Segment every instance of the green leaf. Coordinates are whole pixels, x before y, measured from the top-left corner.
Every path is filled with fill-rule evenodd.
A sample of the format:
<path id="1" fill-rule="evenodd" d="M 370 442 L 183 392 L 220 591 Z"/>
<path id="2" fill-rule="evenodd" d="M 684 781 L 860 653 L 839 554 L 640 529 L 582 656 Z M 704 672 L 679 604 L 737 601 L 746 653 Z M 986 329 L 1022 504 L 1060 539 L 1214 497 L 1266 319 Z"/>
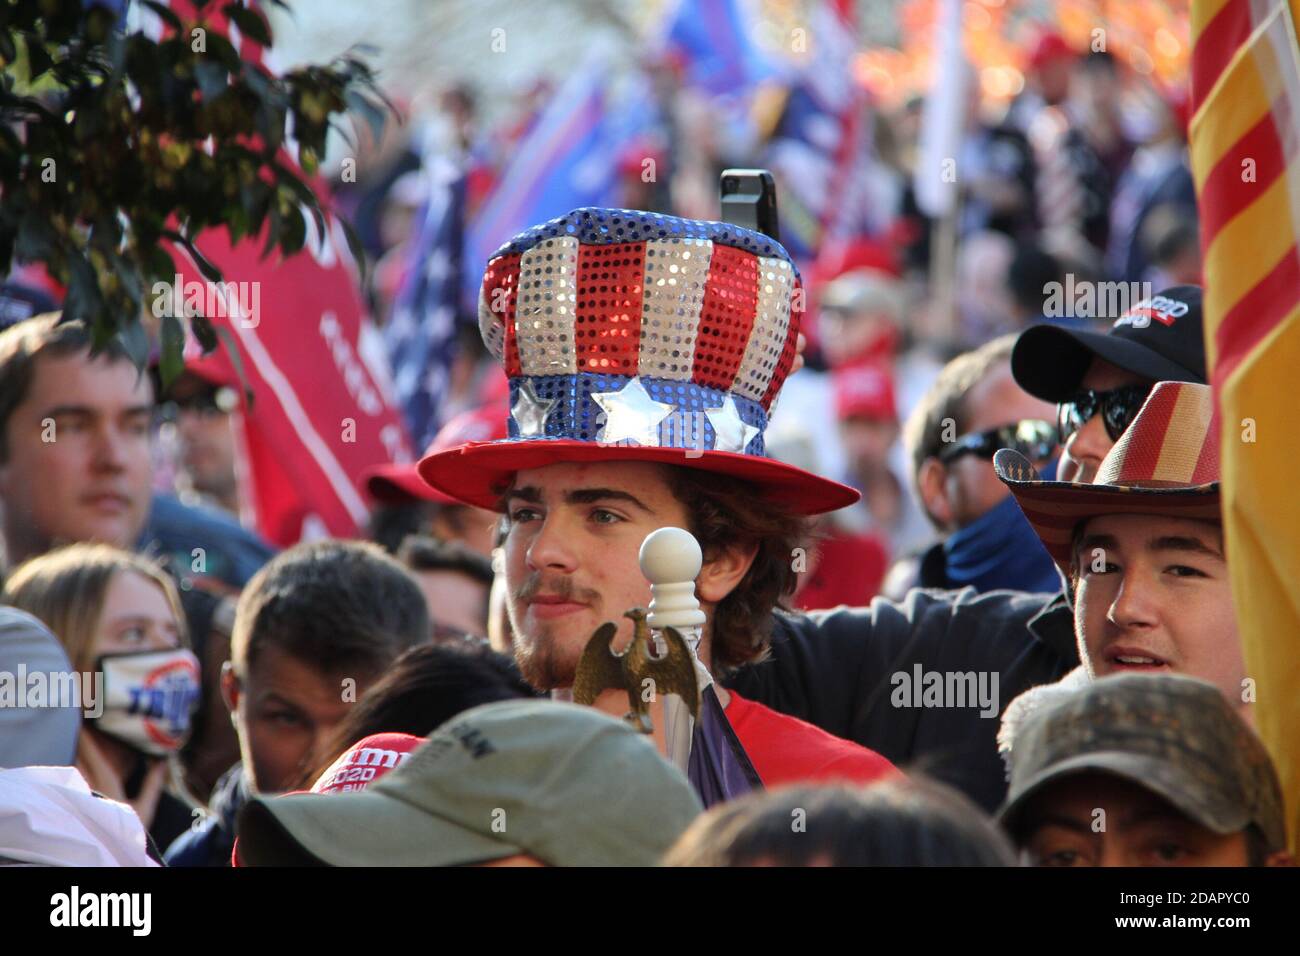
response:
<path id="1" fill-rule="evenodd" d="M 386 114 L 382 109 L 355 90 L 349 90 L 345 97 L 349 110 L 360 114 L 369 126 L 373 142 L 377 144 L 381 142 L 384 128 L 386 124 Z"/>
<path id="2" fill-rule="evenodd" d="M 272 250 L 278 246 L 282 229 L 282 218 L 276 201 L 273 197 L 269 207 L 269 219 L 266 240 L 260 255 L 261 259 L 265 260 L 270 254 Z"/>
<path id="3" fill-rule="evenodd" d="M 223 277 L 220 269 L 213 264 L 199 252 L 193 241 L 175 230 L 163 230 L 162 235 L 184 246 L 193 259 L 198 269 L 205 278 L 213 282 L 221 282 Z"/>
<path id="4" fill-rule="evenodd" d="M 147 369 L 150 347 L 148 335 L 143 325 L 139 321 L 127 323 L 115 336 L 138 370 Z"/>
<path id="5" fill-rule="evenodd" d="M 34 81 L 50 69 L 53 65 L 53 60 L 38 36 L 32 33 L 28 33 L 23 36 L 27 56 L 29 79 Z"/>
<path id="6" fill-rule="evenodd" d="M 292 172 L 277 164 L 275 168 L 277 179 L 292 190 L 303 206 L 309 210 L 315 220 L 319 235 L 324 235 L 326 231 L 325 221 L 315 192 Z"/>
<path id="7" fill-rule="evenodd" d="M 141 276 L 134 262 L 112 253 L 111 258 L 114 272 L 117 276 L 121 287 L 133 302 L 142 302 L 144 295 L 144 291 L 142 285 Z"/>
<path id="8" fill-rule="evenodd" d="M 216 331 L 225 345 L 243 390 L 248 411 L 252 411 L 255 398 L 254 392 L 249 384 L 239 352 L 229 328 L 221 326 L 216 328 Z"/>
<path id="9" fill-rule="evenodd" d="M 365 247 L 352 225 L 346 218 L 339 216 L 338 220 L 343 229 L 349 249 L 357 267 L 362 284 L 365 283 L 368 270 L 368 262 Z"/>
<path id="10" fill-rule="evenodd" d="M 183 31 L 183 25 L 179 17 L 171 10 L 167 4 L 159 2 L 155 0 L 144 0 L 144 5 L 160 17 L 166 24 L 179 33 Z"/>
<path id="11" fill-rule="evenodd" d="M 225 93 L 228 87 L 228 81 L 229 73 L 223 64 L 210 59 L 199 59 L 194 66 L 195 79 L 205 101 L 210 101 Z"/>
<path id="12" fill-rule="evenodd" d="M 293 207 L 285 219 L 280 243 L 281 253 L 287 257 L 299 252 L 303 248 L 306 238 L 306 221 L 300 207 Z"/>
<path id="13" fill-rule="evenodd" d="M 272 38 L 268 25 L 259 13 L 238 3 L 227 3 L 221 9 L 238 28 L 243 35 L 265 47 L 269 47 L 272 43 Z"/>
<path id="14" fill-rule="evenodd" d="M 190 318 L 191 328 L 205 355 L 216 349 L 219 342 L 216 331 L 210 319 L 201 315 L 195 315 Z"/>
<path id="15" fill-rule="evenodd" d="M 184 369 L 183 355 L 185 334 L 180 321 L 175 315 L 163 315 L 161 327 L 161 347 L 159 365 L 163 389 L 168 388 Z"/>
<path id="16" fill-rule="evenodd" d="M 175 262 L 170 254 L 160 245 L 155 245 L 145 258 L 147 262 L 147 277 L 156 281 L 165 281 L 170 283 L 175 281 L 176 267 Z"/>
<path id="17" fill-rule="evenodd" d="M 54 251 L 54 229 L 48 219 L 36 211 L 32 211 L 23 218 L 19 228 L 15 251 L 18 257 L 25 261 L 47 261 Z"/>
<path id="18" fill-rule="evenodd" d="M 66 317 L 83 320 L 89 323 L 96 323 L 101 316 L 103 299 L 96 270 L 81 252 L 73 251 L 69 256 L 70 279 L 64 302 L 64 312 Z M 112 330 L 96 329 L 97 333 L 106 333 L 110 339 Z M 103 342 L 105 335 L 101 334 L 97 337 Z"/>
<path id="19" fill-rule="evenodd" d="M 241 60 L 238 53 L 230 42 L 228 38 L 212 30 L 208 30 L 206 37 L 207 56 L 215 57 L 231 74 L 239 74 L 241 70 Z"/>

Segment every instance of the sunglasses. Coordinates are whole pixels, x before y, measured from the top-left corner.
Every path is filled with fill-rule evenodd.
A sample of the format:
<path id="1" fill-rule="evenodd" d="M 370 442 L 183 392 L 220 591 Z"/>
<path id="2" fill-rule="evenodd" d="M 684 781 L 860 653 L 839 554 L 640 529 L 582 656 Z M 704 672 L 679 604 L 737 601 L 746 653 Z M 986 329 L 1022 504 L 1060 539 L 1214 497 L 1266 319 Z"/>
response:
<path id="1" fill-rule="evenodd" d="M 1057 426 L 1050 421 L 1028 419 L 982 432 L 964 435 L 941 450 L 937 457 L 940 462 L 946 464 L 966 454 L 973 454 L 983 459 L 991 461 L 998 450 L 1008 448 L 1018 452 L 1031 462 L 1045 461 L 1051 457 L 1059 443 Z"/>
<path id="2" fill-rule="evenodd" d="M 1125 386 L 1105 391 L 1082 389 L 1071 399 L 1058 405 L 1058 425 L 1062 444 L 1066 442 L 1090 420 L 1100 412 L 1107 433 L 1112 441 L 1118 441 L 1145 402 L 1152 389 L 1151 384 Z"/>
<path id="3" fill-rule="evenodd" d="M 230 413 L 237 407 L 239 398 L 236 390 L 225 386 L 204 390 L 179 398 L 170 398 L 162 404 L 159 414 L 160 420 L 174 422 L 183 411 L 206 417 Z"/>

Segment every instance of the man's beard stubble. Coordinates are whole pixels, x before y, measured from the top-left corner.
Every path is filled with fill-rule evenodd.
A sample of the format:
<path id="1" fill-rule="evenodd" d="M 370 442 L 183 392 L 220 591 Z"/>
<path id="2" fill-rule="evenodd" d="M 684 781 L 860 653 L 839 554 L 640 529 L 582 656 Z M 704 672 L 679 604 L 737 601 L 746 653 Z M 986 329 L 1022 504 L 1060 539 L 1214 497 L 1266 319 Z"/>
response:
<path id="1" fill-rule="evenodd" d="M 561 577 L 546 582 L 536 573 L 530 575 L 520 587 L 512 590 L 507 606 L 511 626 L 515 636 L 514 647 L 515 659 L 522 676 L 532 687 L 545 692 L 572 686 L 585 643 L 570 652 L 563 639 L 563 622 L 537 622 L 530 633 L 523 620 L 528 602 L 543 590 L 562 599 L 593 605 L 599 600 L 599 594 L 592 590 L 578 588 L 570 578 Z"/>

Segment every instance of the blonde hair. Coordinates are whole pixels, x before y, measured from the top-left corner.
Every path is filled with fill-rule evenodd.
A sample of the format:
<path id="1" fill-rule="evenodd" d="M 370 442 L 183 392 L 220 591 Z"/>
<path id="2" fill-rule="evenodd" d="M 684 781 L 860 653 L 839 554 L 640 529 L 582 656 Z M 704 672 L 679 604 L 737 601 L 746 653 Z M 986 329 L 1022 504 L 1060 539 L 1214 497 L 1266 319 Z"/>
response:
<path id="1" fill-rule="evenodd" d="M 15 570 L 4 585 L 3 601 L 40 619 L 60 640 L 74 668 L 83 671 L 92 668 L 95 636 L 112 579 L 120 572 L 133 572 L 150 580 L 161 588 L 176 619 L 181 646 L 187 648 L 186 619 L 174 581 L 154 561 L 109 545 L 80 543 L 60 548 L 29 560 Z"/>

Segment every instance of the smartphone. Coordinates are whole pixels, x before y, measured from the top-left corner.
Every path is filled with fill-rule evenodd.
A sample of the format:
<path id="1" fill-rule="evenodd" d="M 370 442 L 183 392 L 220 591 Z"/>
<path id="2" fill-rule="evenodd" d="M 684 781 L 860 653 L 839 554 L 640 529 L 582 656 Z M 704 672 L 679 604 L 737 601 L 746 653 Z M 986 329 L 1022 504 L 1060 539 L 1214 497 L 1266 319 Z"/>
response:
<path id="1" fill-rule="evenodd" d="M 760 169 L 727 169 L 722 172 L 720 184 L 722 218 L 724 222 L 760 232 L 780 242 L 775 182 L 771 171 Z"/>

